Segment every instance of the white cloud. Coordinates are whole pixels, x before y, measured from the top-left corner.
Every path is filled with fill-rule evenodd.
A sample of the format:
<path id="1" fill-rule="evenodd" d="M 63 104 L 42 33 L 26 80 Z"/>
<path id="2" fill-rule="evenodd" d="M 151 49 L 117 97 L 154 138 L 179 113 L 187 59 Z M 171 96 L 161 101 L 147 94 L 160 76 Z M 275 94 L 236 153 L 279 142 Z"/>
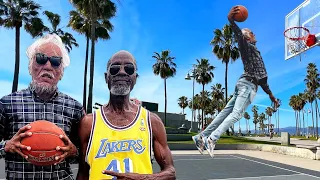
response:
<path id="1" fill-rule="evenodd" d="M 279 108 L 280 111 L 293 112 L 295 112 L 291 109 L 289 109 Z M 260 104 L 252 104 L 254 105 L 267 108 L 267 107 L 271 107 L 266 105 Z"/>

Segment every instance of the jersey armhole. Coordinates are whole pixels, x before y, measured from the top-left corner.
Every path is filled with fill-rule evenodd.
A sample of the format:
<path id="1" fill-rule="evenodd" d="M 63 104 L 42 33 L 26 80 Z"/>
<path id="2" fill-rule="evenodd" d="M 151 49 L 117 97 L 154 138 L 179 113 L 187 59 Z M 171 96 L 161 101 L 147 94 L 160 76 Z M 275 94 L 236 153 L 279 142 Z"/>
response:
<path id="1" fill-rule="evenodd" d="M 147 110 L 147 119 L 149 131 L 150 142 L 149 144 L 150 150 L 149 155 L 150 153 L 150 159 L 153 159 L 153 137 L 152 128 L 151 124 L 150 111 Z"/>
<path id="2" fill-rule="evenodd" d="M 95 129 L 96 117 L 96 111 L 94 111 L 93 114 L 93 120 L 91 130 L 89 139 L 86 151 L 86 156 L 85 160 L 88 164 L 89 163 L 88 158 L 91 148 L 92 141 L 93 137 L 94 127 Z"/>

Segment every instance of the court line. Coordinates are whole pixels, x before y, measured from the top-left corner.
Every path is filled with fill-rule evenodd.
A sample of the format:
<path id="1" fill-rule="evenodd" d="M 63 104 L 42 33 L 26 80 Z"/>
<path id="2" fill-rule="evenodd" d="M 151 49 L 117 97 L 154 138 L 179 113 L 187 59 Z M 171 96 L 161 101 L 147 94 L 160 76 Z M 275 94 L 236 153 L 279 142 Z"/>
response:
<path id="1" fill-rule="evenodd" d="M 229 155 L 235 157 L 236 157 L 240 159 L 244 159 L 245 160 L 250 161 L 261 164 L 272 167 L 288 171 L 301 174 L 304 175 L 305 175 L 317 178 L 318 179 L 320 179 L 320 177 L 318 177 L 308 174 L 292 170 L 280 167 L 265 163 L 249 159 L 233 155 Z"/>
<path id="2" fill-rule="evenodd" d="M 208 179 L 211 180 L 234 180 L 249 179 L 256 179 L 265 178 L 269 178 L 276 177 L 274 178 L 279 177 L 286 177 L 304 175 L 302 174 L 294 174 L 290 175 L 281 175 L 269 176 L 265 176 L 249 177 L 235 178 L 219 179 Z"/>

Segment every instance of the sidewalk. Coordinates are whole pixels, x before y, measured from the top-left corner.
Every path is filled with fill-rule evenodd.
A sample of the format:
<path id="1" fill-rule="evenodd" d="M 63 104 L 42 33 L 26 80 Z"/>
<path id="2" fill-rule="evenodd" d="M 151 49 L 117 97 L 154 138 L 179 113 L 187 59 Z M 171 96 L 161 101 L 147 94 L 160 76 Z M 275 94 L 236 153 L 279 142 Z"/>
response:
<path id="1" fill-rule="evenodd" d="M 311 147 L 320 146 L 320 144 L 317 143 L 317 141 L 307 140 L 300 140 L 296 138 L 290 138 L 290 144 L 296 145 L 297 147 L 302 146 L 307 147 Z M 275 137 L 272 139 L 269 138 L 271 137 L 252 137 L 244 136 L 244 138 L 255 140 L 262 141 L 272 142 L 276 142 L 281 143 L 281 137 Z"/>
<path id="2" fill-rule="evenodd" d="M 275 153 L 258 151 L 242 150 L 217 150 L 216 149 L 215 154 L 239 154 L 252 157 L 261 159 L 280 163 L 297 167 L 316 171 L 320 172 L 320 161 L 318 161 L 307 159 L 292 156 L 279 154 Z M 190 151 L 171 151 L 173 155 L 178 154 L 186 154 L 184 155 L 200 154 L 198 150 L 194 150 Z M 207 154 L 206 150 L 204 156 L 206 156 L 211 157 Z"/>

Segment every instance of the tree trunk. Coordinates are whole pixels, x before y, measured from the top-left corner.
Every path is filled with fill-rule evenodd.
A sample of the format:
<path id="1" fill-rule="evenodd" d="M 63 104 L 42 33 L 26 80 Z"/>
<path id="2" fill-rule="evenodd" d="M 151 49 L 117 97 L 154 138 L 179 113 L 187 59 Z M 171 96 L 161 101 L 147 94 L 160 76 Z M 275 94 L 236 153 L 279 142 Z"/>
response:
<path id="1" fill-rule="evenodd" d="M 20 59 L 20 28 L 21 27 L 17 26 L 15 28 L 16 33 L 15 46 L 15 64 L 14 77 L 12 87 L 12 92 L 16 92 L 18 88 L 19 76 Z"/>
<path id="2" fill-rule="evenodd" d="M 301 111 L 299 110 L 298 114 L 299 112 L 299 137 L 301 134 Z"/>
<path id="3" fill-rule="evenodd" d="M 267 130 L 269 133 L 270 123 L 270 116 L 268 114 L 268 123 Z"/>
<path id="4" fill-rule="evenodd" d="M 313 108 L 313 104 L 311 101 L 311 111 L 312 117 L 313 131 L 312 129 L 313 133 L 313 137 L 315 137 L 315 133 L 314 129 L 315 131 L 314 120 Z"/>
<path id="5" fill-rule="evenodd" d="M 303 134 L 305 134 L 305 125 L 304 114 L 304 110 L 303 113 L 303 117 L 302 115 L 303 119 Z"/>
<path id="6" fill-rule="evenodd" d="M 257 130 L 256 126 L 257 124 L 255 122 L 255 135 L 256 133 L 256 128 Z"/>
<path id="7" fill-rule="evenodd" d="M 279 109 L 278 111 L 278 136 L 280 132 L 280 126 L 279 128 L 280 123 L 279 122 L 280 121 L 279 114 Z"/>
<path id="8" fill-rule="evenodd" d="M 87 96 L 86 92 L 87 94 L 87 77 L 88 61 L 89 45 L 89 38 L 87 35 L 86 39 L 87 37 L 86 48 L 85 64 L 84 71 L 84 79 L 83 94 L 83 106 L 85 110 L 86 108 L 86 104 Z"/>
<path id="9" fill-rule="evenodd" d="M 166 86 L 166 78 L 164 79 L 164 83 L 165 97 L 165 109 L 164 120 L 164 124 L 166 127 L 166 119 L 167 105 L 167 99 Z"/>
<path id="10" fill-rule="evenodd" d="M 228 77 L 227 79 L 228 75 L 227 77 L 228 73 L 228 62 L 224 63 L 226 64 L 225 77 L 225 101 L 227 105 L 228 99 L 228 90 L 227 86 L 228 82 L 227 84 Z"/>
<path id="11" fill-rule="evenodd" d="M 202 129 L 204 126 L 204 86 L 206 85 L 202 84 L 203 85 L 202 92 L 203 92 L 202 95 L 201 105 L 202 107 L 201 106 L 202 110 Z"/>
<path id="12" fill-rule="evenodd" d="M 95 23 L 92 23 L 91 28 L 91 50 L 90 67 L 90 73 L 89 90 L 88 99 L 87 114 L 92 113 L 92 108 L 93 92 L 93 88 L 94 66 L 94 62 L 95 44 L 95 40 L 94 42 L 95 36 Z M 94 3 L 91 3 L 91 17 L 92 21 L 90 22 L 95 22 L 96 20 L 96 10 L 94 6 Z"/>
<path id="13" fill-rule="evenodd" d="M 296 110 L 295 112 L 296 126 L 296 134 L 297 136 L 299 132 L 298 131 L 298 115 Z"/>
<path id="14" fill-rule="evenodd" d="M 318 106 L 317 99 L 315 99 L 315 103 L 316 115 L 316 136 L 318 140 L 319 137 L 318 124 Z"/>

